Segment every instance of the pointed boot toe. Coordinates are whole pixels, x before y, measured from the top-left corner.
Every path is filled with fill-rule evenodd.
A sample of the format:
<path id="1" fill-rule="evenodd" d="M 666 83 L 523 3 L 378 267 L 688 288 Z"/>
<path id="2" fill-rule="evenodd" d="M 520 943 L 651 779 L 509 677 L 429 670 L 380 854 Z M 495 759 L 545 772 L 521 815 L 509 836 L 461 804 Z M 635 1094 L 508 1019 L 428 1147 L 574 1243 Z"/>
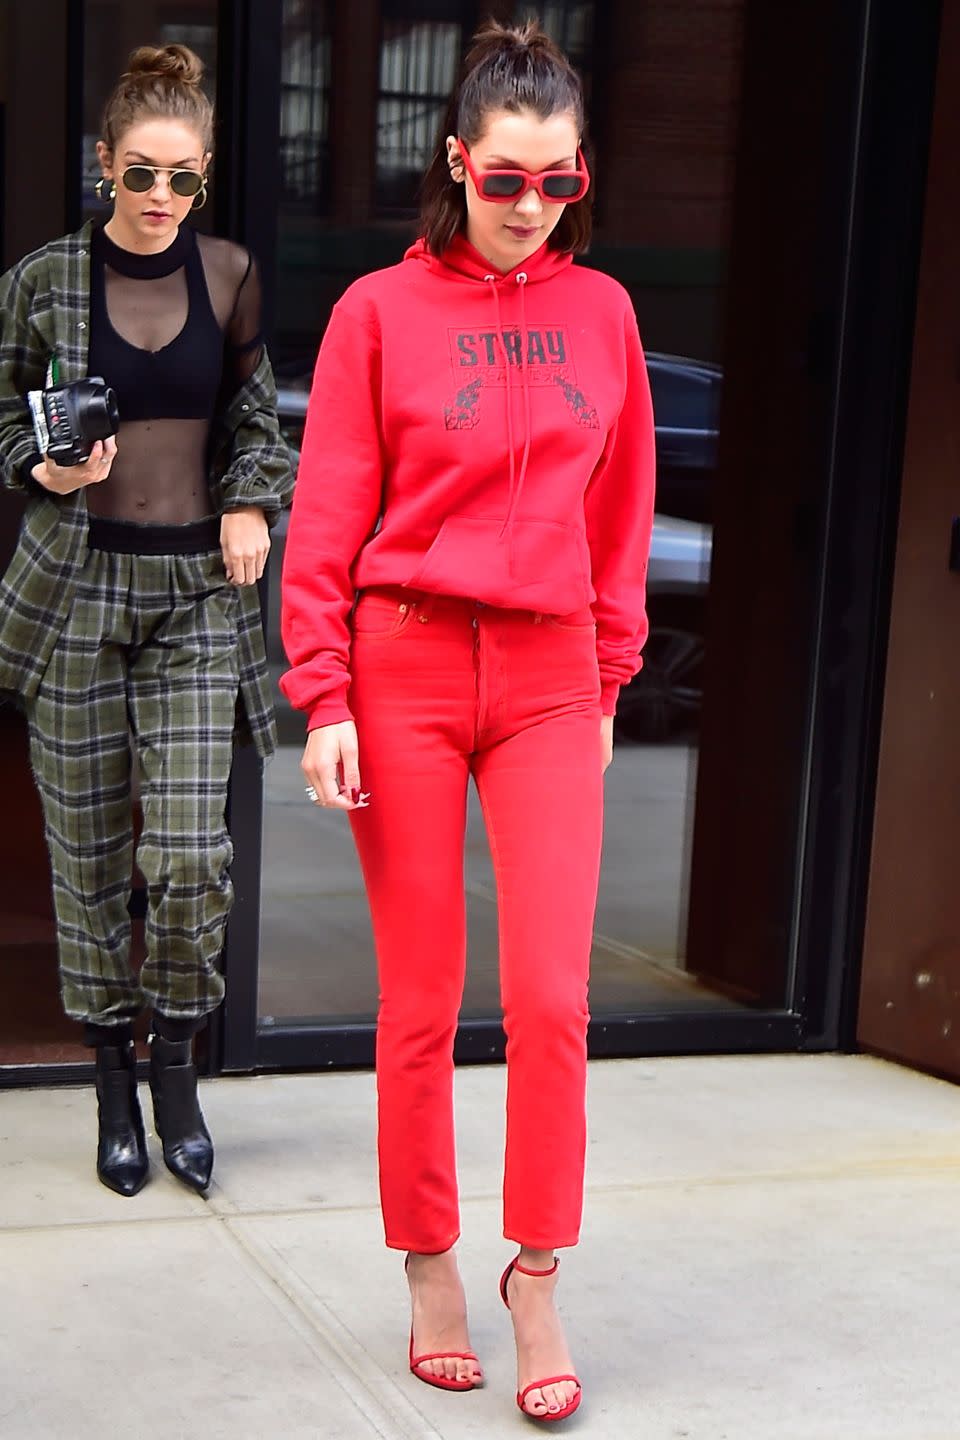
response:
<path id="1" fill-rule="evenodd" d="M 208 1133 L 204 1132 L 174 1144 L 164 1144 L 163 1150 L 166 1166 L 178 1179 L 201 1194 L 207 1190 L 211 1182 L 214 1160 L 214 1148 Z"/>
<path id="2" fill-rule="evenodd" d="M 149 1168 L 147 1163 L 134 1162 L 129 1164 L 113 1163 L 109 1164 L 99 1163 L 97 1169 L 98 1177 L 103 1185 L 121 1196 L 132 1197 L 142 1189 L 148 1178 Z"/>

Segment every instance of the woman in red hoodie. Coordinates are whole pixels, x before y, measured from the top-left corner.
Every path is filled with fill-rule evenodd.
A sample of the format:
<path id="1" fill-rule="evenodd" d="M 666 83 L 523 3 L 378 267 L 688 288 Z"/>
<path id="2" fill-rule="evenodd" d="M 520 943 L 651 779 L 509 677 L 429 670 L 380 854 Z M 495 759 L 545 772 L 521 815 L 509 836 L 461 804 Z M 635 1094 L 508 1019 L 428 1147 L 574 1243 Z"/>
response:
<path id="1" fill-rule="evenodd" d="M 556 1420 L 576 1410 L 581 1394 L 553 1302 L 558 1249 L 578 1242 L 583 1190 L 588 969 L 601 848 L 603 772 L 610 761 L 616 694 L 639 667 L 655 470 L 653 421 L 642 349 L 629 297 L 611 277 L 571 263 L 590 236 L 580 79 L 535 23 L 509 29 L 491 22 L 478 34 L 425 183 L 421 239 L 397 266 L 360 278 L 335 306 L 316 365 L 283 573 L 284 693 L 309 719 L 303 769 L 315 803 L 349 811 L 371 907 L 380 979 L 377 1055 L 381 1194 L 387 1245 L 406 1251 L 412 1299 L 411 1368 L 425 1382 L 452 1389 L 472 1389 L 483 1377 L 468 1340 L 465 1301 L 453 1249 L 460 1230 L 453 1130 L 453 1047 L 465 970 L 464 838 L 468 780 L 478 786 L 497 879 L 501 976 L 508 1081 L 503 1234 L 521 1247 L 500 1281 L 517 1337 L 520 1409 L 537 1419 Z"/>

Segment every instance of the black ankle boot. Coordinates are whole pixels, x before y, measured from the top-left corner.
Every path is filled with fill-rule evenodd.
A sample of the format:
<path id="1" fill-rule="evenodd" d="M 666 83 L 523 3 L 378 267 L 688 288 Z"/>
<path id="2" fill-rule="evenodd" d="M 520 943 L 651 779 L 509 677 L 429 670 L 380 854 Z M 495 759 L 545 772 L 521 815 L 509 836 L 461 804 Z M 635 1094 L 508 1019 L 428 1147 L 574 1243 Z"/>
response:
<path id="1" fill-rule="evenodd" d="M 118 1194 L 129 1196 L 136 1194 L 147 1180 L 149 1167 L 142 1116 L 137 1093 L 135 1048 L 131 1040 L 121 1044 L 98 1044 L 96 1048 L 96 1090 L 98 1101 L 99 1135 L 97 1157 L 97 1174 L 102 1183 Z"/>
<path id="2" fill-rule="evenodd" d="M 209 1185 L 214 1161 L 213 1144 L 202 1115 L 197 1092 L 197 1073 L 193 1062 L 191 1039 L 172 1041 L 159 1034 L 154 1034 L 151 1039 L 150 1081 L 157 1135 L 161 1139 L 164 1159 L 168 1169 L 187 1185 L 203 1194 Z"/>

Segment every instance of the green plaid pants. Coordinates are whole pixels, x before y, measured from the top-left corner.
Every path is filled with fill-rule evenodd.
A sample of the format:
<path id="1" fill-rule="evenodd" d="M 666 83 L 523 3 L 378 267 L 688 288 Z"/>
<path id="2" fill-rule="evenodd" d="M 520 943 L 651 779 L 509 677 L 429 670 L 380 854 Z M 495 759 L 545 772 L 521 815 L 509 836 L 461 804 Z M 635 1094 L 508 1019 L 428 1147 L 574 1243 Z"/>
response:
<path id="1" fill-rule="evenodd" d="M 98 1024 L 120 1023 L 150 1005 L 172 1018 L 197 1018 L 217 1007 L 225 985 L 217 967 L 233 893 L 228 869 L 234 852 L 224 822 L 238 687 L 237 590 L 226 582 L 220 553 L 135 555 L 91 548 L 73 606 L 29 712 L 32 765 L 43 805 L 52 876 L 64 1008 L 69 1016 Z M 130 964 L 129 900 L 132 868 L 131 740 L 138 756 L 143 825 L 136 858 L 147 883 L 146 958 L 138 980 Z"/>

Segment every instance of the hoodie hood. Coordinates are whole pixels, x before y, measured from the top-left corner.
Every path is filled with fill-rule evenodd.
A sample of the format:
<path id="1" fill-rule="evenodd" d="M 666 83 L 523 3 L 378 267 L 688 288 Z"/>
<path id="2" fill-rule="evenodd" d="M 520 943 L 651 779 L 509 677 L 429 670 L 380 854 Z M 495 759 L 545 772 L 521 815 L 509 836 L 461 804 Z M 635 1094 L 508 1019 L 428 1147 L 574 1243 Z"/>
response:
<path id="1" fill-rule="evenodd" d="M 572 254 L 550 249 L 546 240 L 531 256 L 508 272 L 500 272 L 459 232 L 440 258 L 432 255 L 421 237 L 405 252 L 404 260 L 423 263 L 435 274 L 454 280 L 506 283 L 514 281 L 520 271 L 526 275 L 526 283 L 533 284 L 551 279 L 569 268 L 573 260 Z"/>

